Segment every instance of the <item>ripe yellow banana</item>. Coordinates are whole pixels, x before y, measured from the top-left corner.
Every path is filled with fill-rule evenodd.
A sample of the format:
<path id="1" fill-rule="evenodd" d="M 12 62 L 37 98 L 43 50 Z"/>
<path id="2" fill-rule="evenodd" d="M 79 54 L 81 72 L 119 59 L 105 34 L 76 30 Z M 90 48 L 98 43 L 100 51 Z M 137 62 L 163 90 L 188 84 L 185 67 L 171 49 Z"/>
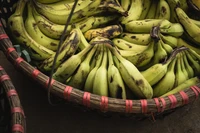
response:
<path id="1" fill-rule="evenodd" d="M 36 60 L 43 60 L 50 57 L 50 56 L 55 53 L 51 50 L 50 50 L 38 43 L 30 37 L 25 28 L 24 24 L 23 15 L 24 9 L 27 3 L 25 0 L 21 0 L 17 3 L 15 12 L 9 17 L 8 22 L 7 24 L 10 31 L 11 32 L 13 33 L 13 37 L 16 41 L 17 42 L 21 45 L 26 48 L 26 49 L 29 53 L 31 57 L 32 58 Z"/>

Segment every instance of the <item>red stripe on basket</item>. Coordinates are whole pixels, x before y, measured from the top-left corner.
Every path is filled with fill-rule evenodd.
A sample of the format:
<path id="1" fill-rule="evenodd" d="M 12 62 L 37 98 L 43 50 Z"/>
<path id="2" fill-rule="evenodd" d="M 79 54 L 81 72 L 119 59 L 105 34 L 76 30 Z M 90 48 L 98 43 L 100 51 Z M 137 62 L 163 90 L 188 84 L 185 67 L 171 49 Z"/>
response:
<path id="1" fill-rule="evenodd" d="M 24 116 L 25 116 L 24 113 L 23 109 L 20 107 L 15 107 L 11 109 L 11 113 L 13 114 L 14 113 L 20 113 Z"/>
<path id="2" fill-rule="evenodd" d="M 0 67 L 0 71 L 4 70 L 4 69 L 1 65 Z"/>
<path id="3" fill-rule="evenodd" d="M 24 133 L 24 129 L 22 125 L 18 124 L 14 124 L 12 127 L 12 132 L 19 132 Z"/>
<path id="4" fill-rule="evenodd" d="M 11 52 L 15 51 L 15 48 L 11 47 L 10 47 L 7 49 L 6 56 L 9 56 Z"/>
<path id="5" fill-rule="evenodd" d="M 6 80 L 9 80 L 10 78 L 7 74 L 6 75 L 2 75 L 0 78 L 0 82 L 2 82 Z"/>
<path id="6" fill-rule="evenodd" d="M 108 107 L 108 97 L 104 96 L 101 97 L 100 107 L 102 111 L 107 111 Z"/>
<path id="7" fill-rule="evenodd" d="M 132 111 L 133 101 L 131 100 L 126 100 L 126 113 L 131 113 Z"/>
<path id="8" fill-rule="evenodd" d="M 0 40 L 5 39 L 9 38 L 8 37 L 7 34 L 1 34 L 0 36 Z"/>
<path id="9" fill-rule="evenodd" d="M 50 85 L 51 88 L 52 86 L 55 81 L 56 80 L 52 79 Z M 49 80 L 49 78 L 46 82 L 45 87 L 48 88 Z"/>
<path id="10" fill-rule="evenodd" d="M 15 96 L 18 95 L 16 91 L 17 90 L 11 89 L 13 90 L 9 90 L 7 93 L 7 97 Z"/>
<path id="11" fill-rule="evenodd" d="M 189 98 L 187 94 L 183 91 L 180 91 L 179 93 L 181 96 L 183 100 L 183 103 L 184 105 L 189 103 Z"/>
<path id="12" fill-rule="evenodd" d="M 193 87 L 189 87 L 192 89 L 196 96 L 196 100 L 198 98 L 199 94 L 197 90 L 196 90 L 194 86 L 191 86 Z"/>
<path id="13" fill-rule="evenodd" d="M 70 96 L 73 88 L 70 86 L 66 86 L 65 90 L 64 88 L 64 92 L 63 96 L 64 94 L 64 99 L 67 99 L 69 101 L 70 100 Z"/>
<path id="14" fill-rule="evenodd" d="M 197 86 L 193 86 L 198 92 L 199 94 L 200 92 L 200 88 Z"/>
<path id="15" fill-rule="evenodd" d="M 19 57 L 15 60 L 16 66 L 20 66 L 19 65 L 23 60 L 24 62 L 24 59 L 20 57 Z"/>
<path id="16" fill-rule="evenodd" d="M 166 106 L 166 102 L 164 98 L 160 98 L 160 100 L 162 104 L 161 112 L 163 112 L 165 110 Z"/>
<path id="17" fill-rule="evenodd" d="M 158 98 L 154 98 L 154 99 L 157 109 L 158 112 L 162 112 L 161 111 L 160 103 Z"/>
<path id="18" fill-rule="evenodd" d="M 40 72 L 39 70 L 35 69 L 34 69 L 32 73 L 32 78 L 35 79 L 36 79 Z"/>
<path id="19" fill-rule="evenodd" d="M 83 105 L 87 107 L 90 107 L 90 93 L 88 92 L 84 92 L 83 99 Z"/>
<path id="20" fill-rule="evenodd" d="M 168 97 L 171 102 L 171 108 L 170 106 L 171 109 L 175 108 L 177 104 L 177 100 L 175 96 L 173 95 L 169 95 Z"/>
<path id="21" fill-rule="evenodd" d="M 147 100 L 144 99 L 139 101 L 141 102 L 142 113 L 145 113 L 143 114 L 147 113 Z"/>

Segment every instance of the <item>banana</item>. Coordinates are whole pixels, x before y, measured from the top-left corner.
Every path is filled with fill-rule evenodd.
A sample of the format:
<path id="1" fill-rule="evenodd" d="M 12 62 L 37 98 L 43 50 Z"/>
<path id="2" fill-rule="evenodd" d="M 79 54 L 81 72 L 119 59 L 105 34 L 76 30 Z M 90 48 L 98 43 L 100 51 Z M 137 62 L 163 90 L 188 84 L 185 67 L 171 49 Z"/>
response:
<path id="1" fill-rule="evenodd" d="M 189 51 L 185 51 L 185 53 L 189 62 L 190 66 L 193 68 L 194 72 L 194 76 L 196 76 L 200 74 L 200 68 L 199 61 L 197 61 L 194 59 Z"/>
<path id="2" fill-rule="evenodd" d="M 150 33 L 151 30 L 153 26 L 160 26 L 160 30 L 162 28 L 169 28 L 171 26 L 171 22 L 167 21 L 169 20 L 155 19 L 143 19 L 145 20 L 140 20 L 132 21 L 128 23 L 125 24 L 125 31 L 127 31 L 133 33 Z"/>
<path id="3" fill-rule="evenodd" d="M 97 49 L 95 54 L 93 58 L 94 62 L 95 60 L 94 68 L 91 69 L 86 79 L 84 86 L 84 91 L 91 92 L 91 93 L 93 92 L 93 88 L 94 78 L 97 71 L 100 66 L 103 59 L 103 45 L 99 45 L 98 49 Z M 98 45 L 97 43 L 96 45 Z"/>
<path id="4" fill-rule="evenodd" d="M 141 14 L 139 20 L 141 20 L 145 19 L 147 15 L 150 10 L 150 9 L 153 10 L 150 8 L 152 1 L 153 0 L 142 0 L 143 4 L 142 2 L 143 9 Z M 124 0 L 122 0 L 122 1 L 123 1 Z"/>
<path id="5" fill-rule="evenodd" d="M 102 62 L 100 66 L 97 70 L 94 78 L 93 89 L 93 93 L 101 96 L 107 96 L 109 95 L 108 84 L 108 75 L 107 77 L 108 72 L 107 68 L 108 62 L 108 53 L 107 55 L 108 51 L 106 50 L 108 50 L 106 46 L 103 44 L 102 44 L 104 48 L 103 55 L 103 57 Z"/>
<path id="6" fill-rule="evenodd" d="M 177 57 L 176 67 L 175 78 L 175 82 L 174 87 L 176 87 L 187 80 L 187 78 L 182 69 L 181 57 L 180 56 L 182 55 L 178 54 Z"/>
<path id="7" fill-rule="evenodd" d="M 81 41 L 81 37 L 78 31 L 78 28 L 74 28 L 66 38 L 62 44 L 60 50 L 59 55 L 58 53 L 57 60 L 55 65 L 55 69 L 57 69 L 62 62 L 63 62 L 73 55 L 77 50 L 79 46 Z M 48 58 L 41 63 L 39 67 L 39 69 L 45 72 L 49 72 L 52 68 L 55 56 L 55 54 L 54 54 L 49 58 Z"/>
<path id="8" fill-rule="evenodd" d="M 115 65 L 113 59 L 113 57 L 109 49 L 108 50 L 108 63 L 109 61 L 108 65 L 109 63 L 108 68 L 108 81 L 107 81 L 108 83 L 109 93 L 111 97 L 116 98 L 126 99 L 126 91 L 125 87 L 124 82 L 118 69 Z"/>
<path id="9" fill-rule="evenodd" d="M 119 25 L 109 25 L 111 26 L 107 26 L 103 28 L 98 28 L 89 30 L 84 33 L 85 38 L 88 40 L 90 40 L 94 38 L 99 36 L 101 37 L 110 38 L 110 39 L 115 37 L 121 34 L 123 30 L 121 26 Z"/>
<path id="10" fill-rule="evenodd" d="M 170 27 L 166 28 L 160 28 L 160 32 L 163 34 L 172 35 L 170 36 L 176 37 L 180 37 L 184 32 L 184 30 L 181 24 L 179 23 L 172 23 Z"/>
<path id="11" fill-rule="evenodd" d="M 197 59 L 200 63 L 200 55 L 192 49 L 187 50 L 190 52 L 188 53 L 192 53 L 191 54 L 195 59 L 196 57 L 196 61 Z"/>
<path id="12" fill-rule="evenodd" d="M 142 0 L 130 0 L 131 2 L 130 8 L 129 8 L 128 12 L 128 16 L 124 16 L 120 18 L 122 19 L 120 20 L 122 24 L 125 24 L 131 21 L 138 20 L 139 19 L 141 14 L 142 14 L 143 7 L 142 2 Z"/>
<path id="13" fill-rule="evenodd" d="M 146 19 L 155 19 L 156 12 L 157 8 L 158 2 L 157 0 L 151 0 L 151 3 L 150 8 L 145 18 Z"/>
<path id="14" fill-rule="evenodd" d="M 110 48 L 110 49 L 112 53 L 119 61 L 118 65 L 117 65 L 121 75 L 125 83 L 137 97 L 142 98 L 148 98 L 146 99 L 152 98 L 153 94 L 153 92 L 152 88 L 145 78 L 143 76 L 139 71 L 132 63 L 121 56 L 114 47 Z"/>
<path id="15" fill-rule="evenodd" d="M 192 44 L 185 40 L 181 38 L 178 38 L 178 47 L 180 47 L 184 46 L 195 51 L 196 53 L 200 54 L 200 49 L 197 47 L 192 45 Z"/>
<path id="16" fill-rule="evenodd" d="M 138 33 L 140 34 L 128 33 L 125 32 L 121 34 L 120 37 L 120 38 L 125 40 L 131 43 L 134 43 L 142 45 L 148 45 L 150 43 L 151 39 L 151 38 L 150 34 L 148 34 Z"/>
<path id="17" fill-rule="evenodd" d="M 160 42 L 165 51 L 166 51 L 167 55 L 170 55 L 172 53 L 173 49 L 171 46 L 166 43 L 165 44 L 161 38 L 160 41 Z"/>
<path id="18" fill-rule="evenodd" d="M 81 41 L 79 45 L 79 49 L 78 47 L 79 51 L 81 51 L 87 47 L 90 46 L 90 45 L 84 36 L 83 32 L 81 31 L 79 26 L 76 26 L 77 32 L 78 30 L 78 35 L 80 35 Z"/>
<path id="19" fill-rule="evenodd" d="M 125 11 L 128 11 L 130 7 L 131 3 L 131 0 L 121 0 L 120 2 L 122 3 L 120 3 L 122 7 Z"/>
<path id="20" fill-rule="evenodd" d="M 175 8 L 180 6 L 180 0 L 166 0 L 167 2 L 170 6 L 170 12 L 171 10 L 170 15 L 170 21 L 173 23 L 177 22 L 177 17 L 175 12 Z M 186 3 L 187 3 L 187 2 L 186 1 Z"/>
<path id="21" fill-rule="evenodd" d="M 183 56 L 183 60 L 186 68 L 187 73 L 188 71 L 188 76 L 189 78 L 193 78 L 194 76 L 194 71 L 192 67 L 191 67 L 185 54 L 187 53 L 183 52 L 182 51 Z"/>
<path id="22" fill-rule="evenodd" d="M 48 3 L 46 4 L 50 3 L 54 3 L 62 1 L 60 0 L 36 0 L 37 2 L 44 3 Z"/>
<path id="23" fill-rule="evenodd" d="M 169 45 L 173 48 L 179 47 L 178 46 L 178 40 L 179 38 L 168 35 L 166 35 L 160 34 L 160 38 L 161 38 L 163 42 Z"/>
<path id="24" fill-rule="evenodd" d="M 77 71 L 72 75 L 70 79 L 67 83 L 67 84 L 71 86 L 82 90 L 84 87 L 85 82 L 88 75 L 90 71 L 90 64 L 93 56 L 96 50 L 98 45 L 95 45 L 88 53 L 86 56 L 86 57 L 77 69 Z"/>
<path id="25" fill-rule="evenodd" d="M 49 8 L 43 4 L 42 4 L 35 2 L 34 2 L 36 6 L 37 11 L 46 17 L 51 21 L 57 24 L 65 24 L 69 15 L 71 11 L 72 10 L 54 10 L 50 8 Z M 76 7 L 75 10 L 73 14 L 70 22 L 73 23 L 77 22 L 81 20 L 82 20 L 88 16 L 89 16 L 88 12 L 92 13 L 93 12 L 96 10 L 101 1 L 102 0 L 92 0 L 94 1 L 89 0 L 85 0 L 80 4 L 81 5 Z"/>
<path id="26" fill-rule="evenodd" d="M 199 83 L 200 83 L 200 80 L 198 76 L 196 76 L 194 77 L 189 79 L 184 82 L 178 86 L 176 87 L 172 90 L 168 92 L 161 96 L 162 97 L 164 97 L 175 94 L 181 91 L 183 91 L 188 88 Z"/>
<path id="27" fill-rule="evenodd" d="M 132 63 L 137 67 L 139 68 L 146 65 L 150 62 L 154 55 L 154 41 L 152 40 L 149 44 L 147 49 L 142 52 L 143 51 L 134 52 L 130 53 L 132 52 L 123 52 L 123 53 L 120 51 L 121 56 L 126 59 Z"/>
<path id="28" fill-rule="evenodd" d="M 132 50 L 143 51 L 147 49 L 148 47 L 149 46 L 145 46 L 138 44 L 131 43 L 120 38 L 114 38 L 112 41 L 115 46 L 119 49 L 126 50 Z"/>
<path id="29" fill-rule="evenodd" d="M 164 0 L 159 0 L 157 7 L 156 14 L 155 15 L 155 19 L 165 19 L 170 20 L 170 7 L 168 3 Z"/>
<path id="30" fill-rule="evenodd" d="M 183 57 L 184 58 L 183 56 L 185 56 L 182 51 L 180 54 L 179 52 L 180 56 L 181 68 L 181 69 L 185 76 L 186 80 L 189 79 L 189 74 L 188 73 L 190 72 L 187 71 L 184 61 Z"/>
<path id="31" fill-rule="evenodd" d="M 186 32 L 185 33 L 189 36 L 191 41 L 193 42 L 198 46 L 200 46 L 200 40 L 199 36 L 200 32 L 200 28 L 194 23 L 190 20 L 187 14 L 180 8 L 176 8 L 176 14 L 180 23 L 182 24 Z"/>
<path id="32" fill-rule="evenodd" d="M 200 21 L 198 20 L 197 20 L 190 18 L 190 21 L 195 24 L 199 27 L 200 27 Z"/>
<path id="33" fill-rule="evenodd" d="M 23 15 L 24 9 L 26 5 L 27 2 L 24 0 L 20 0 L 17 4 L 15 12 L 9 17 L 8 22 L 7 24 L 10 31 L 11 32 L 13 33 L 13 37 L 16 41 L 17 42 L 22 45 L 22 46 L 26 48 L 26 49 L 29 53 L 32 59 L 39 60 L 43 60 L 50 57 L 50 56 L 55 53 L 53 51 L 48 49 L 35 41 L 30 37 L 25 28 L 24 24 Z"/>
<path id="34" fill-rule="evenodd" d="M 173 61 L 176 56 L 176 55 L 179 51 L 180 50 L 175 50 L 171 55 L 166 61 L 162 63 L 158 63 L 154 65 L 143 71 L 141 71 L 141 73 L 144 77 L 149 83 L 152 86 L 159 82 L 164 76 L 167 73 L 169 64 Z"/>
<path id="35" fill-rule="evenodd" d="M 118 18 L 117 15 L 110 15 L 106 16 L 94 16 L 94 20 L 95 19 L 93 24 L 92 22 L 92 28 L 90 29 L 93 29 L 101 27 L 105 27 L 105 25 L 110 23 L 117 19 Z"/>
<path id="36" fill-rule="evenodd" d="M 37 23 L 34 18 L 32 13 L 33 7 L 34 6 L 30 3 L 27 3 L 28 11 L 28 15 L 25 21 L 25 28 L 27 32 L 30 36 L 33 39 L 38 43 L 39 43 L 43 46 L 51 50 L 56 51 L 59 43 L 59 40 L 56 40 L 48 37 L 41 32 L 37 24 Z"/>
<path id="37" fill-rule="evenodd" d="M 90 51 L 93 46 L 91 45 L 87 47 L 83 50 L 77 54 L 73 55 L 68 59 L 61 64 L 57 69 L 53 75 L 53 77 L 54 79 L 63 83 L 71 76 L 72 76 L 72 75 L 81 63 L 83 59 L 84 59 L 86 54 Z"/>
<path id="38" fill-rule="evenodd" d="M 175 68 L 176 58 L 169 64 L 168 69 L 166 73 L 162 79 L 156 84 L 153 87 L 153 97 L 158 97 L 168 92 L 173 89 L 175 81 Z"/>

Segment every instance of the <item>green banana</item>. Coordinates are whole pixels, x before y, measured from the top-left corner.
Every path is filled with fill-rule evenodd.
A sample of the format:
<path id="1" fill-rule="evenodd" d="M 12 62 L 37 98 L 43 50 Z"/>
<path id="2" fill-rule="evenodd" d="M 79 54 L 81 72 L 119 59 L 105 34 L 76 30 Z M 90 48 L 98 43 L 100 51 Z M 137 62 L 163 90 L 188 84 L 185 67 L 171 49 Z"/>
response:
<path id="1" fill-rule="evenodd" d="M 184 32 L 184 30 L 181 24 L 179 23 L 172 23 L 170 27 L 166 28 L 160 28 L 160 32 L 163 34 L 165 34 L 170 35 L 174 37 L 178 37 L 182 36 L 182 35 Z"/>
<path id="2" fill-rule="evenodd" d="M 55 69 L 57 69 L 61 63 L 62 63 L 73 55 L 77 50 L 80 44 L 81 40 L 81 38 L 78 32 L 78 30 L 76 27 L 75 30 L 74 28 L 66 38 L 62 44 L 60 50 L 59 55 L 58 53 L 57 60 L 55 65 Z M 53 64 L 55 56 L 55 54 L 54 54 L 49 58 L 48 58 L 41 63 L 39 67 L 40 70 L 47 72 L 51 71 Z"/>
<path id="3" fill-rule="evenodd" d="M 108 62 L 108 56 L 107 52 L 108 54 L 107 50 L 108 50 L 106 46 L 103 44 L 102 44 L 104 48 L 103 55 L 103 57 L 102 62 L 100 66 L 97 70 L 94 78 L 93 89 L 93 93 L 101 96 L 107 96 L 109 95 L 108 84 L 108 75 L 107 77 L 108 72 L 107 68 Z"/>
<path id="4" fill-rule="evenodd" d="M 91 68 L 90 69 L 90 64 L 93 56 L 96 50 L 98 45 L 95 45 L 88 53 L 85 58 L 77 69 L 77 71 L 72 75 L 70 80 L 66 83 L 69 85 L 82 90 L 84 87 L 85 82 L 87 77 L 89 73 Z"/>
<path id="5" fill-rule="evenodd" d="M 189 73 L 186 69 L 186 68 L 184 61 L 183 57 L 184 59 L 183 55 L 184 56 L 183 52 L 182 51 L 180 54 L 179 52 L 180 56 L 180 64 L 181 62 L 180 66 L 181 64 L 181 69 L 185 76 L 185 79 L 189 79 L 189 74 L 187 73 Z"/>
<path id="6" fill-rule="evenodd" d="M 125 83 L 137 97 L 142 98 L 148 98 L 146 99 L 152 98 L 153 94 L 153 92 L 152 88 L 145 78 L 143 76 L 139 71 L 132 63 L 121 56 L 114 47 L 110 48 L 110 49 L 112 53 L 119 61 L 118 65 L 117 65 L 121 75 Z"/>
<path id="7" fill-rule="evenodd" d="M 174 36 L 160 34 L 160 38 L 161 38 L 163 42 L 169 45 L 173 48 L 176 48 L 178 45 L 178 38 L 176 37 L 172 37 Z"/>
<path id="8" fill-rule="evenodd" d="M 189 78 L 193 78 L 194 76 L 194 71 L 192 67 L 191 67 L 185 54 L 187 53 L 183 52 L 182 55 L 183 53 L 183 59 L 186 69 L 187 73 L 188 71 L 188 76 Z"/>
<path id="9" fill-rule="evenodd" d="M 148 45 L 150 43 L 151 39 L 151 38 L 150 34 L 148 34 L 138 33 L 140 34 L 128 33 L 125 32 L 121 34 L 120 37 L 120 38 L 125 40 L 131 43 L 133 43 L 143 45 Z"/>
<path id="10" fill-rule="evenodd" d="M 170 55 L 172 53 L 173 49 L 171 46 L 166 43 L 165 44 L 161 38 L 160 41 L 160 42 L 162 46 L 167 53 L 167 55 Z"/>
<path id="11" fill-rule="evenodd" d="M 25 28 L 24 24 L 23 15 L 24 9 L 27 3 L 26 0 L 19 0 L 16 6 L 16 9 L 14 13 L 8 18 L 8 22 L 7 24 L 9 29 L 12 34 L 13 32 L 13 37 L 16 41 L 17 42 L 21 45 L 26 48 L 26 49 L 29 53 L 31 57 L 32 58 L 36 60 L 43 60 L 50 57 L 50 56 L 55 53 L 53 51 L 48 49 L 35 41 L 30 37 Z"/>
<path id="12" fill-rule="evenodd" d="M 31 3 L 27 3 L 28 11 L 28 15 L 25 21 L 25 28 L 27 32 L 33 40 L 34 40 L 38 43 L 39 43 L 43 46 L 51 50 L 56 51 L 59 43 L 59 40 L 57 40 L 50 38 L 41 32 L 33 16 L 32 9 L 33 11 L 33 5 Z"/>
<path id="13" fill-rule="evenodd" d="M 118 69 L 115 65 L 113 59 L 113 57 L 109 49 L 108 50 L 108 63 L 109 61 L 108 66 L 108 81 L 109 93 L 111 97 L 116 98 L 126 99 L 126 91 L 125 87 L 124 82 Z"/>
<path id="14" fill-rule="evenodd" d="M 53 75 L 53 77 L 54 79 L 63 83 L 71 76 L 72 76 L 72 75 L 81 63 L 82 61 L 85 57 L 86 54 L 87 56 L 87 54 L 91 49 L 93 46 L 94 45 L 90 45 L 80 52 L 79 53 L 72 56 L 61 64 L 57 69 Z"/>
<path id="15" fill-rule="evenodd" d="M 122 24 L 125 24 L 131 21 L 138 20 L 139 19 L 141 14 L 142 14 L 143 7 L 142 2 L 142 0 L 129 0 L 131 1 L 130 5 L 131 4 L 129 9 L 128 12 L 128 16 L 124 16 L 120 18 L 122 19 L 120 20 Z"/>
<path id="16" fill-rule="evenodd" d="M 176 58 L 169 64 L 168 69 L 166 73 L 163 78 L 160 79 L 162 80 L 158 81 L 158 83 L 153 86 L 153 97 L 158 97 L 168 92 L 173 89 L 175 81 L 175 68 Z"/>
<path id="17" fill-rule="evenodd" d="M 181 91 L 183 91 L 188 88 L 199 83 L 200 83 L 200 80 L 198 76 L 196 76 L 194 77 L 189 79 L 184 82 L 178 86 L 176 87 L 172 90 L 168 92 L 161 96 L 162 97 L 164 97 L 175 94 Z"/>
<path id="18" fill-rule="evenodd" d="M 170 12 L 170 7 L 168 3 L 164 0 L 159 0 L 157 7 L 156 13 L 154 18 L 157 19 L 165 19 L 170 20 L 170 14 L 171 10 Z"/>
<path id="19" fill-rule="evenodd" d="M 156 0 L 151 0 L 150 10 L 148 12 L 145 18 L 146 19 L 155 19 L 155 17 L 157 9 L 158 1 Z"/>
<path id="20" fill-rule="evenodd" d="M 149 11 L 153 9 L 150 8 L 152 1 L 153 0 L 142 0 L 143 4 L 142 2 L 143 9 L 141 14 L 139 20 L 141 20 L 145 19 Z"/>
<path id="21" fill-rule="evenodd" d="M 47 3 L 45 4 L 50 3 L 54 3 L 62 1 L 60 0 L 37 0 L 37 2 L 43 3 Z"/>
<path id="22" fill-rule="evenodd" d="M 112 41 L 115 46 L 120 49 L 125 50 L 134 50 L 143 51 L 147 49 L 148 47 L 149 46 L 145 46 L 137 44 L 131 43 L 123 39 L 119 38 L 114 38 Z"/>
<path id="23" fill-rule="evenodd" d="M 93 60 L 95 60 L 95 62 L 94 66 L 90 71 L 86 79 L 84 86 L 84 91 L 91 92 L 91 93 L 93 92 L 93 88 L 94 78 L 97 71 L 100 66 L 103 59 L 103 45 L 95 44 L 98 45 L 99 45 L 97 50 L 96 51 L 95 55 L 93 56 Z"/>
<path id="24" fill-rule="evenodd" d="M 120 3 L 122 7 L 125 11 L 128 11 L 131 3 L 131 0 L 121 0 L 120 2 L 122 3 Z"/>

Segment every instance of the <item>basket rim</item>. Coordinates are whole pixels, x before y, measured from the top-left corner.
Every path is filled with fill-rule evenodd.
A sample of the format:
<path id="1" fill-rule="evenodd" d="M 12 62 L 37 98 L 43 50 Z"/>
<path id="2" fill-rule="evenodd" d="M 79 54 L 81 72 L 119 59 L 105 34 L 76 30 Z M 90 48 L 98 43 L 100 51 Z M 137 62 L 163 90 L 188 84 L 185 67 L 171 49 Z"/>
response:
<path id="1" fill-rule="evenodd" d="M 200 89 L 200 83 L 194 86 L 185 89 L 185 90 L 175 94 L 164 97 L 161 97 L 149 99 L 132 100 L 126 99 L 126 100 L 97 95 L 77 89 L 59 82 L 53 79 L 52 80 L 50 84 L 51 84 L 51 93 L 56 95 L 62 99 L 68 101 L 77 103 L 85 106 L 88 108 L 93 108 L 103 111 L 101 112 L 106 112 L 110 111 L 111 112 L 130 113 L 139 114 L 158 113 L 179 107 L 194 101 L 199 97 Z M 49 77 L 44 74 L 37 69 L 32 66 L 22 58 L 20 57 L 14 48 L 13 44 L 9 37 L 6 33 L 2 24 L 0 22 L 0 39 L 1 49 L 4 53 L 9 61 L 18 69 L 30 77 L 43 86 L 43 88 L 47 89 L 49 81 Z"/>

